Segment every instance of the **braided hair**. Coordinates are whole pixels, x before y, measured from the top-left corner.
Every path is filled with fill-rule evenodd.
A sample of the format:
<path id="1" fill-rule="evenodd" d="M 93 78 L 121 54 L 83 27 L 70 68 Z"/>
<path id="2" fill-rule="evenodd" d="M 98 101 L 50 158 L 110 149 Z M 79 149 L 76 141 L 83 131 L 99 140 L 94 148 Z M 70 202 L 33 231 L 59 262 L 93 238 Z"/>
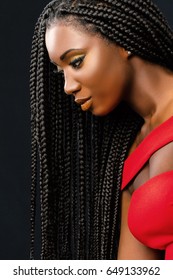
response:
<path id="1" fill-rule="evenodd" d="M 98 34 L 107 40 L 123 47 L 134 54 L 152 63 L 158 64 L 172 71 L 173 67 L 173 34 L 161 12 L 150 0 L 70 0 L 54 0 L 45 7 L 36 24 L 32 44 L 30 74 L 31 110 L 32 156 L 31 218 L 31 258 L 34 258 L 36 201 L 38 190 L 37 186 L 39 177 L 39 187 L 41 219 L 41 259 L 115 259 L 117 255 L 120 227 L 120 189 L 123 164 L 129 149 L 144 121 L 123 102 L 109 114 L 103 117 L 94 116 L 89 112 L 82 112 L 73 101 L 71 97 L 64 94 L 63 83 L 63 77 L 61 73 L 55 73 L 54 65 L 50 63 L 45 44 L 45 30 L 58 20 L 62 20 L 64 24 L 76 24 L 86 31 Z"/>

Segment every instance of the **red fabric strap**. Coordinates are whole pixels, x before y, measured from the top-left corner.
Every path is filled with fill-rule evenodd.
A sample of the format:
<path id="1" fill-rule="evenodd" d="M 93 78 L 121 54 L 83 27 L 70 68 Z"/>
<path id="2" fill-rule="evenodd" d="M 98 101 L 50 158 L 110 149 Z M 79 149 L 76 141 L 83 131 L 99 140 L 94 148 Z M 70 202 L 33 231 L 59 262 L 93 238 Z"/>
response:
<path id="1" fill-rule="evenodd" d="M 123 190 L 135 176 L 145 164 L 154 153 L 155 152 L 162 147 L 169 143 L 173 141 L 173 116 L 157 127 L 152 131 L 147 136 L 139 145 L 135 150 L 125 161 L 123 171 L 122 182 L 121 189 Z"/>

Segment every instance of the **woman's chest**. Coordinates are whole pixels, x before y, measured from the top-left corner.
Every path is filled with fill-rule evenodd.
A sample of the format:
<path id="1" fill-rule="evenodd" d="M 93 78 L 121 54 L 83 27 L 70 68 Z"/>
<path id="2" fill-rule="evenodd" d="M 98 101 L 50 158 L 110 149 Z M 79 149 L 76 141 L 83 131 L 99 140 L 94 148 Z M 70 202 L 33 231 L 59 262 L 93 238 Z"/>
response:
<path id="1" fill-rule="evenodd" d="M 130 183 L 128 188 L 130 193 L 133 194 L 133 192 L 145 183 L 150 179 L 160 174 L 168 171 L 173 170 L 173 142 L 170 142 L 153 153 L 152 155 L 142 168 L 139 171 Z M 138 159 L 136 159 L 136 162 L 133 162 L 134 165 L 138 164 Z"/>

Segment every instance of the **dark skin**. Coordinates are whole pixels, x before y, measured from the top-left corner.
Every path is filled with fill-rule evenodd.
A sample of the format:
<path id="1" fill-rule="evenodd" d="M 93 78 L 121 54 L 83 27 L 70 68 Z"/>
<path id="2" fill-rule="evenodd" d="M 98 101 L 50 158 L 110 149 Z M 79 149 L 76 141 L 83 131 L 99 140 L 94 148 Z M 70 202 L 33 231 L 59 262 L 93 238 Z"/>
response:
<path id="1" fill-rule="evenodd" d="M 149 64 L 142 60 L 134 56 L 130 61 L 137 74 L 134 94 L 129 102 L 136 111 L 143 117 L 145 122 L 137 136 L 129 152 L 129 156 L 146 136 L 155 128 L 173 115 L 173 74 L 164 69 L 159 66 Z M 121 231 L 118 255 L 118 259 L 137 259 L 162 259 L 164 254 L 160 251 L 149 248 L 140 243 L 131 233 L 128 227 L 127 218 L 130 201 L 134 191 L 151 178 L 166 171 L 173 170 L 173 163 L 172 159 L 173 149 L 173 143 L 170 143 L 165 146 L 154 153 L 148 162 L 139 173 L 129 187 L 122 192 L 122 202 Z"/>
<path id="2" fill-rule="evenodd" d="M 65 82 L 64 89 L 67 94 L 72 94 L 76 102 L 80 104 L 82 111 L 90 110 L 94 115 L 103 116 L 114 110 L 121 100 L 126 100 L 129 104 L 144 120 L 144 124 L 138 134 L 129 152 L 129 155 L 149 133 L 156 127 L 173 115 L 173 73 L 155 64 L 151 64 L 134 55 L 130 56 L 126 50 L 114 44 L 110 43 L 98 36 L 84 32 L 83 28 L 76 29 L 72 26 L 68 26 L 58 21 L 46 30 L 45 40 L 50 59 L 57 66 L 59 71 L 63 71 Z M 128 227 L 127 220 L 127 215 L 130 202 L 133 192 L 149 179 L 159 174 L 169 170 L 173 170 L 173 163 L 172 159 L 173 149 L 173 143 L 170 143 L 153 154 L 149 161 L 137 176 L 130 186 L 122 192 L 122 200 L 121 229 L 118 255 L 118 259 L 134 259 L 138 260 L 147 259 L 162 259 L 162 252 L 147 247 L 138 241 L 131 233 Z"/>

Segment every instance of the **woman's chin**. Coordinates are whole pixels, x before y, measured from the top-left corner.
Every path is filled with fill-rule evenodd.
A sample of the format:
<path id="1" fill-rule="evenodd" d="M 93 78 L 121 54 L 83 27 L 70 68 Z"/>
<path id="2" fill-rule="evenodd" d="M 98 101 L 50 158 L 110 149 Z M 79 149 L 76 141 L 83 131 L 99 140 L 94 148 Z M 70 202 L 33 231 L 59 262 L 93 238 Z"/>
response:
<path id="1" fill-rule="evenodd" d="M 115 107 L 108 108 L 102 107 L 98 108 L 100 107 L 95 108 L 97 107 L 94 108 L 94 107 L 90 110 L 93 115 L 98 116 L 105 116 L 112 112 L 115 108 Z"/>

